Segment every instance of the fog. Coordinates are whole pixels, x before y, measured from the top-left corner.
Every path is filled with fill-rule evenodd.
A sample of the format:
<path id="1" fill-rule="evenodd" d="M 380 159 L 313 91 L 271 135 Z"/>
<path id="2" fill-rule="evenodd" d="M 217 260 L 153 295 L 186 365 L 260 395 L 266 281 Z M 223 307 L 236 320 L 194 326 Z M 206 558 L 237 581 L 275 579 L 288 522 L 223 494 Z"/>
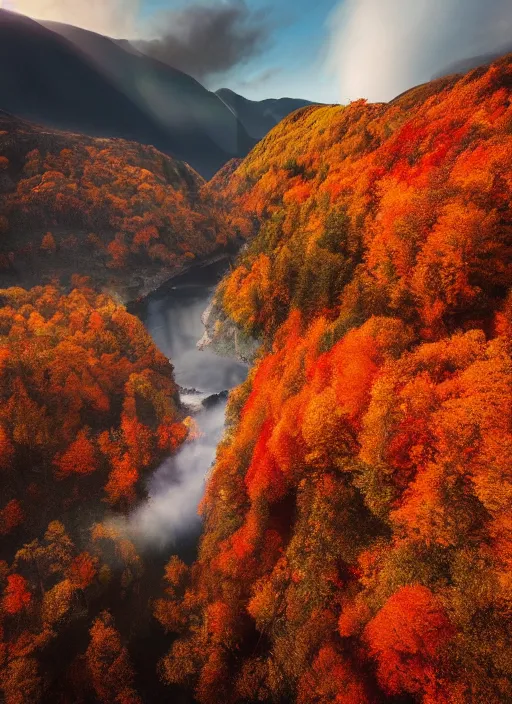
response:
<path id="1" fill-rule="evenodd" d="M 200 437 L 184 444 L 175 456 L 169 458 L 152 474 L 147 483 L 148 499 L 126 518 L 112 519 L 118 529 L 126 533 L 140 548 L 161 549 L 198 535 L 201 524 L 196 510 L 203 494 L 205 479 L 215 457 L 216 447 L 222 436 L 226 401 L 221 400 L 211 407 L 203 408 L 200 402 L 205 398 L 241 383 L 247 375 L 247 366 L 234 360 L 221 358 L 208 351 L 199 351 L 195 345 L 205 331 L 200 319 L 211 298 L 220 270 L 218 265 L 182 276 L 173 286 L 168 286 L 151 296 L 138 313 L 160 349 L 174 364 L 176 381 L 188 391 L 182 394 L 182 401 L 201 410 L 193 416 L 201 432 Z"/>
<path id="2" fill-rule="evenodd" d="M 341 102 L 364 97 L 372 101 L 387 101 L 413 86 L 427 81 L 459 60 L 482 55 L 507 47 L 512 39 L 512 0 L 398 0 L 343 0 L 331 17 L 330 63 L 338 76 Z"/>
<path id="3" fill-rule="evenodd" d="M 125 524 L 126 532 L 137 544 L 155 549 L 162 549 L 170 545 L 175 545 L 181 538 L 199 534 L 201 522 L 196 510 L 203 494 L 206 475 L 215 457 L 216 446 L 221 438 L 224 425 L 225 402 L 212 409 L 203 412 L 197 420 L 203 435 L 200 438 L 184 445 L 175 457 L 167 459 L 156 471 L 148 482 L 149 499 L 130 515 Z"/>
<path id="4" fill-rule="evenodd" d="M 122 38 L 135 36 L 138 28 L 139 0 L 89 0 L 82 2 L 75 0 L 9 0 L 5 7 L 40 20 L 62 22 L 115 37 Z"/>
<path id="5" fill-rule="evenodd" d="M 150 22 L 151 32 L 154 38 L 142 40 L 136 43 L 137 48 L 147 55 L 183 71 L 204 82 L 212 75 L 221 75 L 263 53 L 268 44 L 274 25 L 270 20 L 267 12 L 254 10 L 243 0 L 226 0 L 220 3 L 210 1 L 200 0 L 194 3 L 188 2 L 182 7 L 158 13 Z"/>

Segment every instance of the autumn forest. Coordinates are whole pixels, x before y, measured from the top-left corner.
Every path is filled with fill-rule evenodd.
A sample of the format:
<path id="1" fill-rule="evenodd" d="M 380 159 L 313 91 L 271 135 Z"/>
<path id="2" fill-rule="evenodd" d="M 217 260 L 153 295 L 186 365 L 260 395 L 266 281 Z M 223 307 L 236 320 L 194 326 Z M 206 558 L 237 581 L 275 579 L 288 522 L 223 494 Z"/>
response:
<path id="1" fill-rule="evenodd" d="M 134 704 L 166 701 L 215 704 L 502 704 L 512 699 L 512 61 L 512 54 L 488 66 L 426 83 L 387 103 L 353 102 L 345 106 L 306 106 L 283 119 L 242 159 L 231 160 L 208 182 L 186 164 L 145 145 L 56 131 L 0 113 L 0 702 L 7 704 Z M 199 504 L 203 534 L 191 555 L 145 551 L 120 521 L 146 498 L 146 480 L 162 462 L 194 443 L 201 432 L 181 396 L 172 363 L 155 344 L 132 304 L 175 275 L 219 259 L 227 263 L 214 295 L 213 348 L 236 335 L 256 342 L 247 380 L 230 391 L 224 431 Z"/>

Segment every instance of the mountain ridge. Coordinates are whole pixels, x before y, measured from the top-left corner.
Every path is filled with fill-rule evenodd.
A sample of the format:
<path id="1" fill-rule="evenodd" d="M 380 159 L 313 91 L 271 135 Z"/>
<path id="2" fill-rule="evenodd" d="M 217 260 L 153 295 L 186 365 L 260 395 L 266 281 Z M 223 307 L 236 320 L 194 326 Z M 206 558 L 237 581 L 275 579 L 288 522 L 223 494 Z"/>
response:
<path id="1" fill-rule="evenodd" d="M 440 71 L 433 75 L 432 80 L 445 77 L 454 74 L 463 74 L 473 69 L 489 65 L 500 58 L 512 52 L 512 43 L 495 50 L 478 55 L 457 60 L 451 63 Z"/>
<path id="2" fill-rule="evenodd" d="M 209 90 L 193 77 L 143 53 L 127 40 L 118 40 L 87 30 L 56 22 L 39 22 L 11 11 L 0 9 L 0 107 L 13 114 L 58 129 L 83 133 L 95 137 L 118 137 L 151 145 L 189 164 L 206 178 L 210 178 L 231 159 L 245 156 L 264 135 L 287 113 L 309 102 L 291 99 L 250 101 L 230 91 L 228 95 Z"/>
<path id="3" fill-rule="evenodd" d="M 222 88 L 215 92 L 221 99 L 233 112 L 243 124 L 250 136 L 258 140 L 262 138 L 283 118 L 298 109 L 315 104 L 307 100 L 283 97 L 275 99 L 271 98 L 258 101 L 250 100 L 230 89 Z"/>
<path id="4" fill-rule="evenodd" d="M 188 163 L 177 160 L 151 146 L 120 139 L 97 138 L 36 125 L 0 111 L 0 285 L 32 285 L 57 278 L 63 286 L 72 285 L 73 278 L 85 269 L 95 288 L 113 291 L 118 299 L 132 300 L 182 270 L 193 261 L 207 261 L 233 247 L 232 235 L 214 201 L 204 196 L 205 180 Z"/>

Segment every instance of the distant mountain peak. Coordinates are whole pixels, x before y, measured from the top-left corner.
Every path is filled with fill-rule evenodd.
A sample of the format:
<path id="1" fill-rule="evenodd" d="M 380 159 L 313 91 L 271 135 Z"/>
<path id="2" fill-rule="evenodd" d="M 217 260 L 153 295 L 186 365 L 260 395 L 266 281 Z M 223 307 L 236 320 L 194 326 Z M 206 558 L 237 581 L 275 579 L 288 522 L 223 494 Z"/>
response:
<path id="1" fill-rule="evenodd" d="M 220 98 L 188 75 L 132 50 L 125 44 L 93 32 L 57 23 L 40 23 L 16 13 L 0 9 L 0 108 L 15 115 L 55 128 L 82 132 L 91 136 L 119 137 L 153 145 L 160 150 L 187 162 L 208 179 L 231 158 L 247 154 L 254 144 L 241 123 Z"/>
<path id="2" fill-rule="evenodd" d="M 211 92 L 189 75 L 142 53 L 127 40 L 112 39 L 92 31 L 56 22 L 39 22 L 14 12 L 0 9 L 0 109 L 53 128 L 82 132 L 90 136 L 118 137 L 152 145 L 170 155 L 187 162 L 203 176 L 209 178 L 231 159 L 245 156 L 259 140 L 282 119 L 298 108 L 310 105 L 309 101 L 288 98 L 251 101 L 228 89 Z"/>
<path id="3" fill-rule="evenodd" d="M 250 136 L 257 140 L 261 139 L 277 124 L 291 113 L 298 109 L 315 104 L 310 101 L 286 97 L 280 98 L 271 98 L 258 101 L 250 100 L 228 88 L 221 88 L 216 91 L 216 95 L 226 104 L 240 121 Z"/>

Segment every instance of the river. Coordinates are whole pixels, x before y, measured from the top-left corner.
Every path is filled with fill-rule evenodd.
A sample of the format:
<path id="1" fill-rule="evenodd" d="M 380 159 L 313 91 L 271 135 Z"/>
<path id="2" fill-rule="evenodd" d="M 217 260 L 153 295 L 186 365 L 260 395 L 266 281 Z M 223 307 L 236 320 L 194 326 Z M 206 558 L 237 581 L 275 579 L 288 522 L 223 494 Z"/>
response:
<path id="1" fill-rule="evenodd" d="M 205 477 L 215 457 L 216 448 L 224 429 L 226 400 L 221 398 L 203 407 L 202 402 L 205 398 L 233 388 L 246 378 L 249 367 L 233 359 L 219 357 L 208 350 L 200 351 L 195 345 L 205 331 L 200 317 L 208 305 L 217 284 L 227 267 L 226 261 L 191 270 L 164 285 L 131 310 L 140 317 L 159 349 L 172 361 L 176 381 L 182 389 L 181 400 L 193 416 L 201 432 L 200 437 L 183 445 L 176 455 L 167 459 L 152 474 L 147 483 L 148 499 L 128 517 L 128 530 L 137 543 L 154 550 L 172 549 L 186 559 L 193 558 L 201 524 L 196 510 L 204 491 Z"/>

